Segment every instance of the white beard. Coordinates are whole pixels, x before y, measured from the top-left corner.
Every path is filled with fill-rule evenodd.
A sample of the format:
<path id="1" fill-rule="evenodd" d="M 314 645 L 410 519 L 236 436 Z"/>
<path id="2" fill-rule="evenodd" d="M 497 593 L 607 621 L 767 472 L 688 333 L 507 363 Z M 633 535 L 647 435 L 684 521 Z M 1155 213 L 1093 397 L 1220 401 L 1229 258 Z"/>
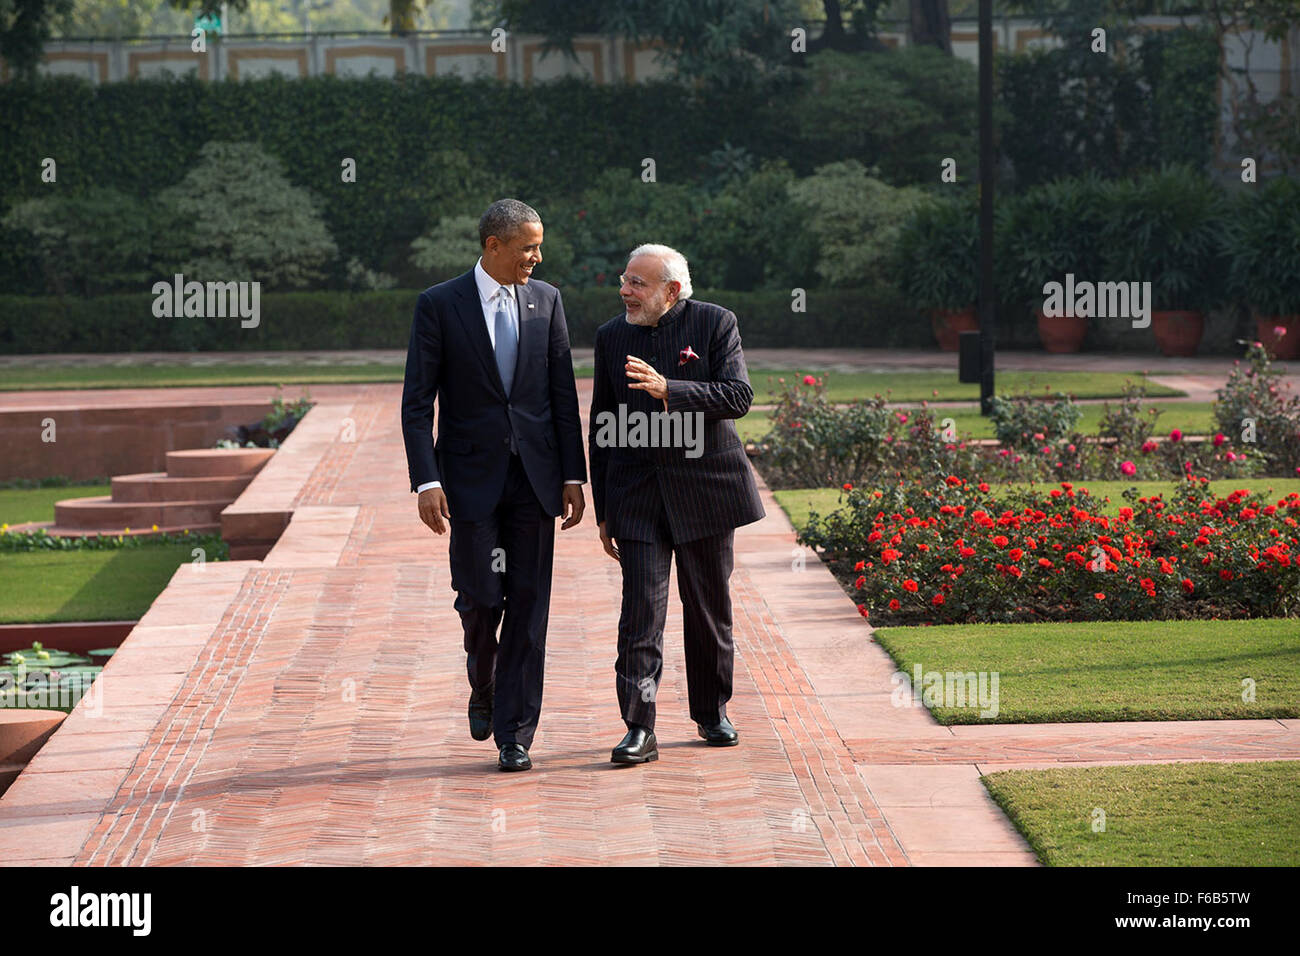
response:
<path id="1" fill-rule="evenodd" d="M 625 318 L 628 323 L 633 325 L 650 327 L 657 326 L 662 316 L 655 317 L 653 320 L 648 319 L 643 312 L 634 317 L 625 311 Z"/>

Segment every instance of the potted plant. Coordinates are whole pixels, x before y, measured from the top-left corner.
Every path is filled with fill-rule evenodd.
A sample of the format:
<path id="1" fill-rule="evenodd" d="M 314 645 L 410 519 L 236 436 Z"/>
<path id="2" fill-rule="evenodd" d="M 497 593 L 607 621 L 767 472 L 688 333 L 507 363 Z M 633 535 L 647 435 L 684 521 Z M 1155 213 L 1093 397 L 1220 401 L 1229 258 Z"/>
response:
<path id="1" fill-rule="evenodd" d="M 896 266 L 902 291 L 916 307 L 929 311 L 934 334 L 942 351 L 958 351 L 960 332 L 979 330 L 976 303 L 978 284 L 978 228 L 977 211 L 970 202 L 959 199 L 944 199 L 922 205 L 901 229 L 896 249 Z"/>
<path id="2" fill-rule="evenodd" d="M 1151 282 L 1152 332 L 1162 353 L 1168 356 L 1195 356 L 1205 329 L 1204 312 L 1224 300 L 1226 263 L 1221 239 L 1226 223 L 1226 197 L 1210 178 L 1187 166 L 1175 165 L 1111 186 L 1107 215 L 1102 228 L 1103 264 L 1106 281 Z"/>
<path id="3" fill-rule="evenodd" d="M 1230 263 L 1229 278 L 1232 291 L 1248 304 L 1256 321 L 1258 339 L 1275 359 L 1300 359 L 1300 213 L 1300 183 L 1285 177 L 1278 177 L 1265 185 L 1256 187 L 1239 198 L 1232 209 L 1224 243 Z"/>
<path id="4" fill-rule="evenodd" d="M 1004 270 L 1015 300 L 1032 306 L 1037 314 L 1040 341 L 1048 352 L 1074 352 L 1080 349 L 1088 328 L 1088 316 L 1044 314 L 1048 283 L 1065 283 L 1068 273 L 1077 281 L 1097 281 L 1103 278 L 1101 230 L 1109 200 L 1109 186 L 1093 173 L 1077 179 L 1061 179 L 1026 191 L 1006 202 L 1004 218 L 999 228 Z"/>

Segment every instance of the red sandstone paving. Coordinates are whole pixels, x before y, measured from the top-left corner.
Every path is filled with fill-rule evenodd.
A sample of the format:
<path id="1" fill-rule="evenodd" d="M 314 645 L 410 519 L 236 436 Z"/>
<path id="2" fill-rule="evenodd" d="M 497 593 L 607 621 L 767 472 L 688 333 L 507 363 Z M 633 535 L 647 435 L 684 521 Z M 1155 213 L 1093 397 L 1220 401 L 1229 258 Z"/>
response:
<path id="1" fill-rule="evenodd" d="M 104 674 L 102 713 L 74 712 L 0 802 L 0 859 L 16 864 L 151 865 L 457 864 L 1034 865 L 1033 854 L 979 784 L 979 773 L 1000 767 L 1178 759 L 1270 759 L 1299 755 L 1300 721 L 1241 721 L 1176 724 L 941 727 L 924 710 L 889 706 L 891 663 L 819 561 L 793 570 L 793 531 L 764 487 L 768 518 L 739 531 L 733 589 L 737 661 L 730 715 L 743 737 L 739 748 L 709 748 L 697 739 L 686 708 L 680 608 L 670 602 L 656 763 L 625 769 L 608 763 L 609 750 L 623 734 L 613 687 L 619 568 L 599 548 L 593 514 L 557 537 L 544 708 L 529 774 L 500 774 L 491 742 L 471 741 L 466 728 L 464 657 L 443 538 L 420 525 L 407 480 L 398 416 L 400 385 L 360 386 L 349 398 L 356 441 L 337 440 L 308 460 L 286 534 L 265 561 L 228 562 L 179 571 Z"/>

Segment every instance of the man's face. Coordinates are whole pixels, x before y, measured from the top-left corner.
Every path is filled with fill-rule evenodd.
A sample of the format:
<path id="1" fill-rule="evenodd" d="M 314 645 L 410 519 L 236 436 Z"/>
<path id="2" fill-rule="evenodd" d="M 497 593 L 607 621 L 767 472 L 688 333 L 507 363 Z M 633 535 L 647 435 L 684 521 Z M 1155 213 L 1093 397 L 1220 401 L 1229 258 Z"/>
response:
<path id="1" fill-rule="evenodd" d="M 501 284 L 515 284 L 526 285 L 536 264 L 542 261 L 541 247 L 543 239 L 543 228 L 541 223 L 523 223 L 516 234 L 507 241 L 495 236 L 489 236 L 482 254 L 484 270 Z"/>
<path id="2" fill-rule="evenodd" d="M 654 323 L 676 302 L 679 283 L 665 281 L 662 277 L 664 272 L 663 263 L 655 256 L 637 256 L 630 260 L 624 273 L 620 291 L 629 319 L 635 323 Z"/>

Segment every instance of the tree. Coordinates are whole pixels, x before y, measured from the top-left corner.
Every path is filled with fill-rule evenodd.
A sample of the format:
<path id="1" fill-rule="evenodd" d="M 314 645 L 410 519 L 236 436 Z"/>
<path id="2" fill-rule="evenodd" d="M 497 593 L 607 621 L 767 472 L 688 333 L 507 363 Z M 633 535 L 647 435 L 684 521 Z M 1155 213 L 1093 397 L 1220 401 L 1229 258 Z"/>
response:
<path id="1" fill-rule="evenodd" d="M 912 43 L 921 46 L 934 46 L 951 56 L 951 27 L 947 0 L 909 0 L 909 15 Z"/>
<path id="2" fill-rule="evenodd" d="M 74 0 L 0 0 L 0 54 L 5 60 L 14 76 L 27 79 L 33 78 L 43 57 L 45 43 L 50 39 L 56 19 L 69 15 Z"/>
<path id="3" fill-rule="evenodd" d="M 622 36 L 633 42 L 656 42 L 664 45 L 666 57 L 681 78 L 702 80 L 716 87 L 732 89 L 756 85 L 763 77 L 779 71 L 790 59 L 790 26 L 798 21 L 802 5 L 796 0 L 562 0 L 474 0 L 474 24 L 480 27 L 502 27 L 514 32 L 541 34 L 546 37 L 546 46 L 573 58 L 573 37 L 585 33 Z"/>
<path id="4" fill-rule="evenodd" d="M 279 161 L 255 144 L 210 141 L 200 150 L 200 161 L 181 182 L 160 192 L 158 202 L 170 213 L 167 231 L 175 245 L 162 264 L 161 273 L 181 272 L 203 281 L 258 280 L 271 287 L 300 287 L 325 277 L 321 269 L 338 251 L 319 212 L 319 201 L 304 189 L 291 185 Z"/>

